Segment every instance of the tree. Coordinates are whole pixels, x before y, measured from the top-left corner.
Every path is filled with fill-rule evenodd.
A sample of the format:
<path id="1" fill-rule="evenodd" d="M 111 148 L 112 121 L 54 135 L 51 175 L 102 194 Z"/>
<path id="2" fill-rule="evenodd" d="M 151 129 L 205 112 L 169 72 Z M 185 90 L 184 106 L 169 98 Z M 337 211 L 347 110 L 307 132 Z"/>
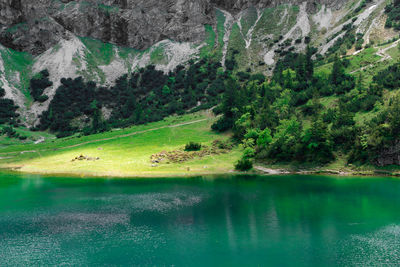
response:
<path id="1" fill-rule="evenodd" d="M 98 104 L 96 100 L 94 100 L 90 105 L 90 106 L 93 111 L 93 113 L 92 118 L 93 116 L 92 123 L 92 132 L 95 133 L 99 132 L 101 127 L 101 112 L 99 109 Z"/>
<path id="2" fill-rule="evenodd" d="M 168 85 L 164 85 L 162 89 L 162 92 L 163 96 L 167 97 L 168 96 L 171 94 L 171 91 Z"/>
<path id="3" fill-rule="evenodd" d="M 292 95 L 291 91 L 287 89 L 286 89 L 282 91 L 279 98 L 273 103 L 273 109 L 278 116 L 281 120 L 289 117 L 291 107 Z"/>
<path id="4" fill-rule="evenodd" d="M 336 55 L 334 59 L 334 61 L 330 78 L 331 84 L 337 87 L 342 83 L 343 79 L 343 77 L 345 74 L 344 68 L 342 62 L 338 56 Z"/>
<path id="5" fill-rule="evenodd" d="M 355 87 L 355 82 L 354 77 L 345 73 L 345 68 L 344 68 L 342 60 L 336 55 L 335 57 L 331 75 L 330 80 L 335 89 L 335 93 L 339 95 L 349 91 Z"/>
<path id="6" fill-rule="evenodd" d="M 301 145 L 301 130 L 302 126 L 300 121 L 296 118 L 292 117 L 291 119 L 280 120 L 280 125 L 276 129 L 276 131 L 270 144 L 268 147 L 268 152 L 267 154 L 268 158 L 280 161 L 288 161 L 295 160 L 298 156 L 299 149 Z"/>
<path id="7" fill-rule="evenodd" d="M 239 92 L 239 86 L 235 80 L 230 76 L 225 83 L 225 92 L 223 96 L 222 109 L 223 117 L 216 122 L 212 125 L 212 129 L 221 132 L 223 132 L 233 127 L 236 120 L 239 115 L 239 111 L 241 106 L 240 104 L 238 90 Z"/>
<path id="8" fill-rule="evenodd" d="M 0 98 L 2 98 L 6 95 L 5 88 L 4 90 L 1 86 L 0 89 Z"/>
<path id="9" fill-rule="evenodd" d="M 332 151 L 333 149 L 327 125 L 320 119 L 316 119 L 312 124 L 310 128 L 305 131 L 302 137 L 302 141 L 304 146 L 304 155 L 306 160 L 311 162 L 315 162 L 326 163 L 333 159 L 333 155 Z"/>
<path id="10" fill-rule="evenodd" d="M 266 127 L 259 135 L 257 141 L 257 145 L 258 149 L 266 149 L 268 145 L 272 142 L 271 130 L 267 128 Z"/>
<path id="11" fill-rule="evenodd" d="M 31 94 L 34 100 L 39 102 L 43 102 L 47 100 L 49 96 L 43 95 L 42 95 L 45 89 L 53 85 L 53 84 L 49 79 L 49 73 L 47 69 L 43 70 L 39 73 L 33 78 L 31 79 L 30 84 L 30 88 Z"/>
<path id="12" fill-rule="evenodd" d="M 305 69 L 306 73 L 307 79 L 310 80 L 313 78 L 314 72 L 314 66 L 312 58 L 313 53 L 313 49 L 309 46 L 307 46 L 306 55 Z"/>
<path id="13" fill-rule="evenodd" d="M 11 123 L 15 124 L 15 120 L 20 116 L 16 112 L 18 108 L 19 107 L 15 105 L 13 100 L 4 98 L 6 93 L 4 89 L 0 87 L 0 124 Z"/>

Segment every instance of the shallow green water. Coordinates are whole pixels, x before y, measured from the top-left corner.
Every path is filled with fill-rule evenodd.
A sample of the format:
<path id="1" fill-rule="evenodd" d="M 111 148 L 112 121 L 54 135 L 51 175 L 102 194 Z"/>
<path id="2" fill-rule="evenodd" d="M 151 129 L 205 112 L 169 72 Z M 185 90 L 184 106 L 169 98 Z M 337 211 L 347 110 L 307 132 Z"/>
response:
<path id="1" fill-rule="evenodd" d="M 226 177 L 218 179 L 150 179 L 122 180 L 100 179 L 46 178 L 35 176 L 19 176 L 2 173 L 0 177 L 0 266 L 53 265 L 120 265 L 235 266 L 299 266 L 356 265 L 365 266 L 400 263 L 400 180 L 383 178 L 351 179 L 303 176 L 263 177 Z"/>

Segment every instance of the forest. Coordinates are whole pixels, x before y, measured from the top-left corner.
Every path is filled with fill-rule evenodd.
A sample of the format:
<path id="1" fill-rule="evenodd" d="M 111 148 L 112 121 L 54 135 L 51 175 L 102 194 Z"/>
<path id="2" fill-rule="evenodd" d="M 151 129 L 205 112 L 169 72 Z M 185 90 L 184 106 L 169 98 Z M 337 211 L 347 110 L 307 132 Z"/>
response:
<path id="1" fill-rule="evenodd" d="M 58 137 L 65 137 L 81 131 L 86 135 L 105 131 L 111 128 L 125 127 L 136 124 L 142 124 L 160 120 L 172 114 L 182 114 L 186 112 L 194 112 L 198 110 L 211 108 L 217 104 L 224 90 L 225 72 L 221 70 L 221 63 L 206 58 L 196 62 L 192 61 L 186 66 L 178 66 L 174 71 L 167 74 L 156 69 L 152 65 L 141 69 L 129 75 L 125 74 L 117 79 L 114 86 L 109 88 L 98 86 L 93 81 L 86 82 L 80 77 L 75 79 L 65 78 L 61 80 L 61 84 L 49 106 L 48 110 L 41 115 L 40 124 L 35 130 L 49 130 L 57 133 Z M 106 117 L 102 115 L 108 113 Z"/>
<path id="2" fill-rule="evenodd" d="M 223 115 L 212 127 L 217 131 L 233 130 L 234 137 L 244 148 L 242 159 L 237 163 L 236 168 L 242 170 L 251 169 L 254 159 L 273 163 L 282 162 L 308 162 L 318 164 L 325 164 L 334 160 L 337 155 L 345 155 L 347 163 L 383 165 L 380 159 L 386 150 L 398 144 L 400 129 L 400 94 L 395 90 L 389 99 L 383 97 L 383 92 L 399 88 L 400 67 L 398 63 L 376 74 L 369 85 L 364 84 L 361 77 L 355 77 L 345 72 L 346 60 L 336 56 L 332 65 L 332 69 L 328 78 L 314 74 L 313 49 L 309 48 L 305 54 L 289 54 L 279 61 L 270 82 L 248 81 L 241 84 L 233 77 L 228 77 L 222 102 L 218 109 Z M 373 117 L 361 126 L 355 124 L 356 112 L 374 110 Z M 327 108 L 319 102 L 322 96 L 333 96 L 339 100 L 334 108 Z"/>

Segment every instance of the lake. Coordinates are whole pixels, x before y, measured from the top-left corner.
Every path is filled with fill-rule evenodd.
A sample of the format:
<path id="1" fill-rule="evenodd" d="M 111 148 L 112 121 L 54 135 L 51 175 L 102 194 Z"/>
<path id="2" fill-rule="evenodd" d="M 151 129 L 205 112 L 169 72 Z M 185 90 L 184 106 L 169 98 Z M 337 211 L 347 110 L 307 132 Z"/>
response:
<path id="1" fill-rule="evenodd" d="M 389 178 L 340 178 L 316 176 L 231 176 L 211 178 L 170 179 L 83 179 L 60 177 L 46 177 L 8 173 L 0 173 L 0 266 L 53 265 L 123 265 L 158 266 L 162 265 L 191 266 L 346 266 L 356 265 L 367 266 L 400 264 L 400 180 Z"/>

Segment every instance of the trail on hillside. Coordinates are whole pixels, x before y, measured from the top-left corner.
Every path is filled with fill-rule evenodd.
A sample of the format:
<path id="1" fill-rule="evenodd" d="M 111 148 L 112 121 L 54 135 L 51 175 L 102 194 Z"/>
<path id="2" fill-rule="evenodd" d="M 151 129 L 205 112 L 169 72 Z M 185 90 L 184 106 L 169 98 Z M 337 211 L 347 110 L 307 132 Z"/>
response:
<path id="1" fill-rule="evenodd" d="M 374 54 L 382 58 L 377 61 L 377 62 L 369 64 L 369 65 L 362 67 L 351 72 L 349 73 L 352 74 L 353 74 L 357 72 L 362 71 L 369 68 L 374 66 L 374 64 L 385 61 L 393 59 L 387 52 L 389 50 L 395 47 L 399 44 L 400 40 L 400 39 L 399 39 L 387 47 L 383 48 L 375 47 L 373 47 L 379 50 Z M 356 55 L 362 52 L 365 48 L 364 49 L 354 52 L 353 55 Z"/>
<path id="2" fill-rule="evenodd" d="M 119 135 L 107 138 L 104 138 L 92 140 L 72 145 L 50 149 L 29 150 L 29 151 L 7 152 L 0 153 L 1 155 L 20 154 L 33 153 L 37 153 L 47 151 L 56 151 L 83 146 L 89 144 L 118 139 L 132 136 L 145 133 L 154 131 L 167 128 L 174 128 L 193 124 L 205 121 L 208 120 L 206 119 L 208 118 L 204 119 L 193 121 L 176 124 L 172 125 L 168 125 L 160 127 L 134 132 L 127 134 Z M 5 158 L 0 158 L 0 159 L 4 159 Z"/>

